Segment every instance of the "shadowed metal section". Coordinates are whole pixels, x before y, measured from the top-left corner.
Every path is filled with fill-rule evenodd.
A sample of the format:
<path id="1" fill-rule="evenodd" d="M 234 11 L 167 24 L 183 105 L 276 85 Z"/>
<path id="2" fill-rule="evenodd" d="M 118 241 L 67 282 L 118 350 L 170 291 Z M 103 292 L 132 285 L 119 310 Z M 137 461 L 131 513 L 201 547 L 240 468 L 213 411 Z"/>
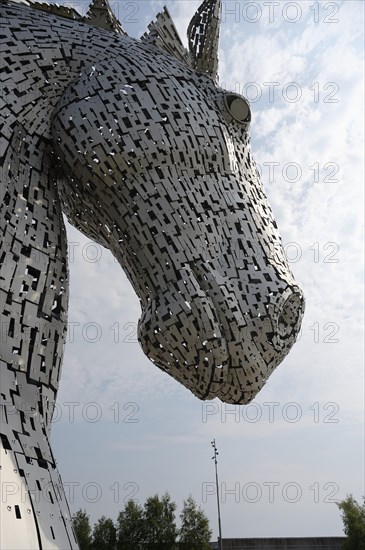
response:
<path id="1" fill-rule="evenodd" d="M 86 16 L 82 16 L 76 9 L 62 5 L 43 3 L 45 2 L 37 2 L 33 0 L 27 0 L 27 2 L 31 7 L 40 11 L 48 12 L 59 16 L 78 21 L 106 30 L 120 34 L 127 35 L 117 18 L 115 16 L 109 4 L 108 0 L 93 0 L 90 5 L 88 10 Z"/>
<path id="2" fill-rule="evenodd" d="M 162 50 L 190 66 L 191 62 L 189 53 L 183 45 L 170 14 L 166 7 L 164 7 L 162 12 L 157 14 L 155 20 L 148 25 L 148 31 L 141 36 L 141 41 L 144 43 Z"/>
<path id="3" fill-rule="evenodd" d="M 209 76 L 216 82 L 218 78 L 218 61 L 219 41 L 221 18 L 221 0 L 205 0 L 198 9 L 191 21 L 188 27 L 187 33 L 189 45 L 189 50 L 191 55 L 193 68 L 198 72 L 203 73 Z"/>
<path id="4" fill-rule="evenodd" d="M 44 3 L 42 2 L 37 2 L 33 0 L 26 0 L 26 5 L 30 5 L 33 9 L 50 13 L 69 19 L 80 21 L 82 20 L 82 16 L 76 9 L 62 5 Z"/>
<path id="5" fill-rule="evenodd" d="M 121 34 L 127 34 L 123 29 L 120 23 L 114 14 L 109 4 L 108 0 L 93 0 L 90 5 L 86 16 L 82 18 L 82 21 L 100 28 Z"/>

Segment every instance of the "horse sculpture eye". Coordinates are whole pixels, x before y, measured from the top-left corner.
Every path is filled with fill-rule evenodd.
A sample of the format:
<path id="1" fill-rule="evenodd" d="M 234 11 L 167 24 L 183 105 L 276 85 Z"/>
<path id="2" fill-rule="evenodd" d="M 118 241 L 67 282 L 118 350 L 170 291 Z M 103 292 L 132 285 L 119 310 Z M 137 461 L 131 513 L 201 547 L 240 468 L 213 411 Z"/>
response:
<path id="1" fill-rule="evenodd" d="M 250 107 L 247 101 L 242 97 L 236 94 L 231 93 L 224 96 L 224 103 L 226 108 L 228 112 L 234 120 L 245 126 L 249 124 L 251 120 L 251 112 Z"/>

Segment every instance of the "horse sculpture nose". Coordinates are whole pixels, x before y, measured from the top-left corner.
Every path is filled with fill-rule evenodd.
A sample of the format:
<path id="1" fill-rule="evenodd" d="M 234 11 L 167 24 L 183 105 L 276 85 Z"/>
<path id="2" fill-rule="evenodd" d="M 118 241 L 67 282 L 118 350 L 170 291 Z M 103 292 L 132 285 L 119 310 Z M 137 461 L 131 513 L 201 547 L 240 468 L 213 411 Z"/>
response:
<path id="1" fill-rule="evenodd" d="M 303 315 L 304 303 L 303 296 L 299 289 L 295 289 L 289 297 L 285 300 L 278 318 L 277 327 L 277 332 L 279 337 L 284 340 L 290 337 L 297 330 Z"/>
<path id="2" fill-rule="evenodd" d="M 245 325 L 235 322 L 239 319 L 236 314 L 231 323 L 230 339 L 227 343 L 229 357 L 223 383 L 213 381 L 209 389 L 209 398 L 218 397 L 224 402 L 235 404 L 248 404 L 261 389 L 273 371 L 284 359 L 297 339 L 304 311 L 305 303 L 303 295 L 299 288 L 293 285 L 269 294 L 264 310 L 254 313 L 254 305 L 250 311 L 244 313 Z"/>
<path id="3" fill-rule="evenodd" d="M 273 341 L 274 348 L 279 351 L 294 339 L 294 341 L 300 329 L 301 322 L 304 312 L 304 298 L 302 293 L 296 285 L 291 287 L 287 287 L 285 291 L 278 295 L 277 299 L 270 304 L 268 309 L 271 309 L 272 322 L 274 334 Z"/>

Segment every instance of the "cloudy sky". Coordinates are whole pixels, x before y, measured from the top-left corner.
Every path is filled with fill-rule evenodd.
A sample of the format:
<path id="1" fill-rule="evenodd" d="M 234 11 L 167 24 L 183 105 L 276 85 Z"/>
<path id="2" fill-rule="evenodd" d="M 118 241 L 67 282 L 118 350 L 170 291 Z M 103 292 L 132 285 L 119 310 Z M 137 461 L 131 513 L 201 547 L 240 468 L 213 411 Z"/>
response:
<path id="1" fill-rule="evenodd" d="M 135 338 L 140 309 L 139 303 L 122 270 L 108 251 L 93 244 L 68 225 L 71 283 L 68 342 L 65 355 L 61 386 L 53 426 L 53 446 L 73 512 L 84 507 L 94 521 L 104 514 L 114 519 L 130 497 L 143 504 L 147 496 L 168 491 L 180 509 L 184 498 L 191 494 L 207 513 L 216 539 L 217 519 L 211 439 L 217 439 L 223 537 L 317 536 L 342 535 L 342 522 L 335 502 L 351 492 L 359 500 L 364 492 L 364 428 L 362 211 L 363 197 L 363 86 L 362 67 L 364 4 L 358 1 L 334 2 L 246 2 L 224 2 L 220 59 L 220 85 L 243 94 L 251 101 L 253 117 L 251 128 L 252 148 L 295 275 L 306 296 L 307 306 L 300 339 L 250 406 L 242 407 L 227 406 L 218 401 L 202 402 L 148 361 Z M 165 2 L 155 1 L 112 2 L 113 8 L 129 35 L 139 37 Z M 165 0 L 183 39 L 188 23 L 200 2 Z M 75 3 L 82 12 L 87 4 Z"/>

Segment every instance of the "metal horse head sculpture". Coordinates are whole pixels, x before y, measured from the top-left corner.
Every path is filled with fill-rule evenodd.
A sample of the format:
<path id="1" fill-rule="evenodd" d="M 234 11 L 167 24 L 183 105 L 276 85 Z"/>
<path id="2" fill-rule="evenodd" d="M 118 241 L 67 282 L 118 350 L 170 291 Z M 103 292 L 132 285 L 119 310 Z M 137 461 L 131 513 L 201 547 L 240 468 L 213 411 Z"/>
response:
<path id="1" fill-rule="evenodd" d="M 0 377 L 7 421 L 2 426 L 2 441 L 7 482 L 26 486 L 24 500 L 15 490 L 8 495 L 4 512 L 9 527 L 1 532 L 3 548 L 78 548 L 70 524 L 67 505 L 47 437 L 60 373 L 67 316 L 67 266 L 66 239 L 61 212 L 88 237 L 110 249 L 125 271 L 140 300 L 142 312 L 137 335 L 147 357 L 203 400 L 218 397 L 227 403 L 248 404 L 290 350 L 299 331 L 305 302 L 288 266 L 276 225 L 250 152 L 249 133 L 251 110 L 245 98 L 217 87 L 220 0 L 204 0 L 188 27 L 189 52 L 184 48 L 166 7 L 139 42 L 127 36 L 104 0 L 95 0 L 84 18 L 71 9 L 34 3 L 26 6 L 0 0 L 6 36 L 5 102 L 2 156 L 2 283 L 2 326 L 7 328 Z"/>

